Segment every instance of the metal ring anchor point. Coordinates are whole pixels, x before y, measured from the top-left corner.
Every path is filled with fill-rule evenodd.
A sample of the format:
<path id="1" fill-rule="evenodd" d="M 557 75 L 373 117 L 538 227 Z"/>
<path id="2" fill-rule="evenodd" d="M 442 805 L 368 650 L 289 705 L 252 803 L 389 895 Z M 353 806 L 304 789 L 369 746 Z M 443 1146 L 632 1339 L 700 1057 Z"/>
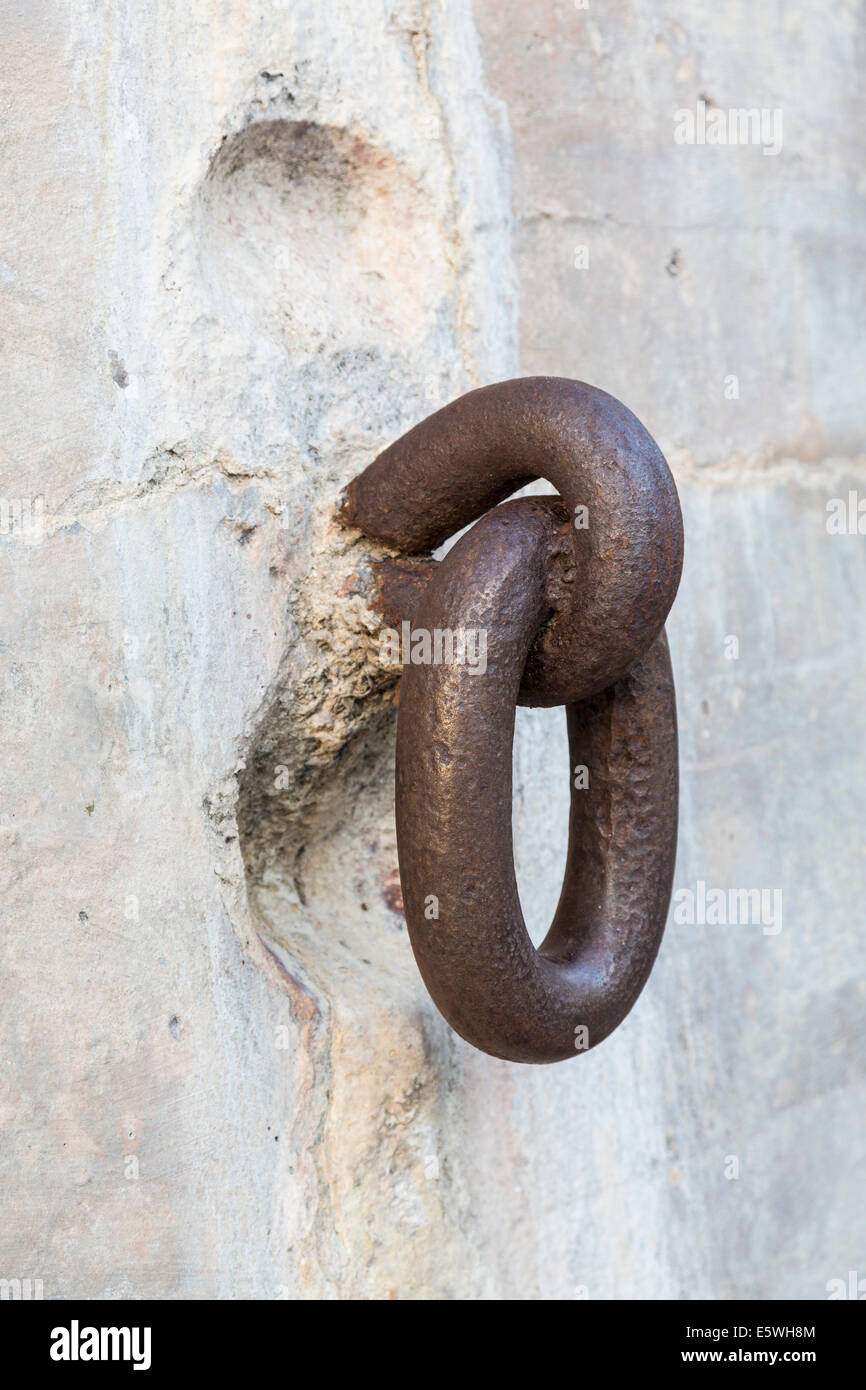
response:
<path id="1" fill-rule="evenodd" d="M 340 519 L 412 556 L 422 554 L 480 516 L 440 563 L 399 558 L 378 565 L 381 612 L 393 626 L 408 618 L 416 633 L 486 634 L 486 667 L 458 660 L 405 665 L 398 714 L 396 793 L 397 840 L 406 919 L 416 961 L 433 1000 L 452 1027 L 477 1048 L 507 1060 L 538 1063 L 564 1060 L 600 1043 L 628 1013 L 646 981 L 660 944 L 672 886 L 677 826 L 676 699 L 663 624 L 680 580 L 683 538 L 678 498 L 668 467 L 651 437 L 621 402 L 583 383 L 554 378 L 524 378 L 473 391 L 422 422 L 381 454 L 348 488 Z M 511 829 L 512 743 L 516 704 L 567 704 L 572 793 L 567 863 L 558 909 L 543 944 L 536 950 L 526 932 L 516 884 Z M 497 506 L 510 493 L 538 475 L 554 482 L 560 497 L 528 498 Z"/>

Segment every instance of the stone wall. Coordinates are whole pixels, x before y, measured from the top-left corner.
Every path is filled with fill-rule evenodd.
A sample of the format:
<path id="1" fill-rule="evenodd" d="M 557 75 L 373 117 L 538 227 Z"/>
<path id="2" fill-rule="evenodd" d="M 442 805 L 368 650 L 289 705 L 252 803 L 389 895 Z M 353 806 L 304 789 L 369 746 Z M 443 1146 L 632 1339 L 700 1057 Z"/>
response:
<path id="1" fill-rule="evenodd" d="M 857 448 L 862 232 L 853 111 L 859 4 L 828 12 L 695 5 L 661 21 L 645 3 L 577 8 L 469 1 L 162 5 L 20 4 L 3 19 L 2 460 L 0 944 L 0 1278 L 42 1278 L 46 1297 L 814 1297 L 866 1258 L 856 1221 L 866 1146 L 863 1124 L 863 619 L 853 599 L 865 565 L 863 537 L 827 534 L 826 500 L 866 486 Z M 420 985 L 400 912 L 392 794 L 394 694 L 374 659 L 365 545 L 331 520 L 343 484 L 405 427 L 457 393 L 519 371 L 581 376 L 624 398 L 655 433 L 677 471 L 686 521 L 688 565 L 670 627 L 680 691 L 684 802 L 677 884 L 781 889 L 783 930 L 671 924 L 654 976 L 632 1016 L 599 1050 L 555 1069 L 511 1066 L 475 1053 L 447 1030 Z M 514 831 L 527 917 L 538 936 L 556 900 L 564 847 L 567 781 L 561 713 L 520 713 Z M 672 114 L 703 94 L 722 104 L 784 108 L 783 152 L 677 147 Z"/>
<path id="2" fill-rule="evenodd" d="M 514 0 L 475 0 L 489 84 L 507 106 L 513 139 L 513 197 L 521 298 L 521 370 L 581 377 L 617 394 L 648 425 L 674 468 L 684 513 L 687 563 L 668 626 L 678 688 L 681 753 L 681 824 L 674 906 L 656 969 L 630 1020 L 596 1053 L 589 1053 L 533 1114 L 558 1114 L 545 1136 L 544 1201 L 559 1257 L 520 1287 L 568 1297 L 568 1274 L 593 1297 L 825 1298 L 828 1280 L 866 1269 L 866 1234 L 860 1212 L 866 1158 L 864 1013 L 866 962 L 862 931 L 866 865 L 862 788 L 866 771 L 866 620 L 856 597 L 866 579 L 866 534 L 836 534 L 834 501 L 866 500 L 862 383 L 866 378 L 866 217 L 858 132 L 864 7 L 691 3 L 668 8 L 633 0 L 525 7 Z M 539 811 L 550 802 L 550 768 L 542 736 L 522 762 L 525 879 L 548 913 L 556 873 L 550 855 L 533 865 Z M 769 889 L 767 923 L 676 922 L 698 910 L 702 890 Z M 730 110 L 764 111 L 763 144 L 698 144 L 698 102 L 706 131 L 731 133 Z M 676 139 L 682 111 L 695 112 L 695 144 Z M 781 930 L 772 922 L 774 893 L 781 895 Z"/>

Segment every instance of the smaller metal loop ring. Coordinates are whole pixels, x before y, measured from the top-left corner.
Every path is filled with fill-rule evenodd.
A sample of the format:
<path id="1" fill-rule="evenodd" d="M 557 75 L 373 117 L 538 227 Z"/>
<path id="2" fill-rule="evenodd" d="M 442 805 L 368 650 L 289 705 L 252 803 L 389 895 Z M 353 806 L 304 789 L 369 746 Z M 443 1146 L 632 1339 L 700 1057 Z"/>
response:
<path id="1" fill-rule="evenodd" d="M 559 378 L 527 377 L 488 386 L 464 395 L 418 424 L 385 450 L 348 486 L 340 514 L 343 521 L 411 556 L 427 553 L 532 479 L 545 478 L 555 486 L 564 509 L 557 567 L 549 571 L 550 613 L 530 653 L 522 680 L 522 703 L 550 706 L 584 698 L 624 676 L 661 630 L 678 587 L 683 557 L 682 520 L 675 485 L 658 446 L 637 418 L 617 399 L 586 383 Z"/>

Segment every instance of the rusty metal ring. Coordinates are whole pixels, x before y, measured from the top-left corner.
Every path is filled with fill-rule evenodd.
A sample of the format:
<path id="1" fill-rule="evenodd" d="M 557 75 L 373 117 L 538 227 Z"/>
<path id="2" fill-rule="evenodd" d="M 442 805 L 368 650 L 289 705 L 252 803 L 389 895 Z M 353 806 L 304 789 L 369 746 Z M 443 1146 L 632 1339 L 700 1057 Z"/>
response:
<path id="1" fill-rule="evenodd" d="M 497 475 L 486 445 L 480 451 L 482 482 L 454 465 L 454 449 L 468 466 L 472 445 L 453 433 L 455 413 L 467 424 L 473 399 L 517 400 L 517 415 L 526 423 L 526 402 L 556 401 L 560 413 L 546 425 L 564 499 L 534 498 L 493 507 L 418 584 L 391 588 L 390 607 L 411 598 L 413 628 L 428 632 L 488 632 L 485 672 L 459 662 L 408 665 L 403 674 L 397 736 L 397 836 L 406 918 L 417 965 L 444 1018 L 468 1041 L 497 1057 L 524 1062 L 561 1061 L 601 1042 L 630 1010 L 647 978 L 660 942 L 670 895 L 676 843 L 677 771 L 675 698 L 663 622 L 678 583 L 682 535 L 675 489 L 663 459 L 642 428 L 610 397 L 577 383 L 531 379 L 472 393 L 408 433 L 352 484 L 342 517 L 373 535 L 411 549 L 435 542 L 503 491 L 502 470 L 510 474 L 510 491 L 528 477 L 516 464 L 519 439 Z M 578 689 L 567 705 L 571 767 L 586 766 L 589 785 L 573 782 L 568 857 L 559 906 L 547 937 L 537 951 L 528 936 L 520 907 L 512 854 L 511 768 L 514 710 L 533 658 L 540 678 L 528 690 L 529 703 L 552 703 L 557 688 Z M 605 535 L 578 554 L 591 620 L 574 599 L 563 600 L 562 556 L 575 499 L 575 482 L 601 514 Z M 598 472 L 617 483 L 618 507 L 611 507 L 585 450 L 566 477 L 561 465 L 568 444 L 590 435 L 596 439 Z M 435 421 L 444 422 L 448 449 L 419 459 L 413 449 L 440 437 Z M 611 629 L 602 624 L 605 607 L 614 593 L 625 603 Z M 564 674 L 551 664 L 569 631 L 572 643 Z M 591 405 L 596 411 L 594 430 L 569 414 Z M 443 472 L 461 493 L 461 509 L 441 487 Z M 593 564 L 627 571 L 627 578 L 593 574 Z M 529 456 L 538 458 L 538 431 L 530 431 Z M 546 635 L 559 620 L 556 641 L 544 646 Z M 420 493 L 420 475 L 427 470 L 427 493 Z M 622 442 L 627 434 L 637 448 L 630 454 Z M 598 685 L 605 669 L 619 673 Z"/>
<path id="2" fill-rule="evenodd" d="M 552 706 L 582 699 L 623 677 L 660 632 L 679 585 L 683 552 L 682 518 L 675 486 L 663 454 L 639 420 L 617 399 L 585 383 L 560 378 L 528 377 L 491 385 L 466 394 L 424 420 L 387 448 L 348 486 L 340 514 L 343 520 L 408 555 L 427 553 L 528 482 L 542 477 L 554 485 L 565 507 L 562 547 L 549 577 L 550 614 L 529 655 L 522 680 L 521 703 Z M 406 565 L 403 576 L 410 583 L 411 567 Z M 396 584 L 396 569 L 386 578 Z"/>

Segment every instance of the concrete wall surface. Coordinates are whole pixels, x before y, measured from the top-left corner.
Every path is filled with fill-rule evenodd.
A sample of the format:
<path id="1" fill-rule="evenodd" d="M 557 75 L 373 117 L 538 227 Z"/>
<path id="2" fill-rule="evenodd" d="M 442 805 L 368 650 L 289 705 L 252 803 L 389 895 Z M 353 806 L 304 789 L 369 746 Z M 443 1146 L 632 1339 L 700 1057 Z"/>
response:
<path id="1" fill-rule="evenodd" d="M 863 443 L 864 177 L 858 158 L 864 5 L 559 3 L 506 0 L 281 0 L 168 3 L 11 0 L 0 23 L 0 402 L 0 1176 L 0 1279 L 42 1279 L 46 1298 L 826 1298 L 828 1280 L 864 1273 L 866 770 L 866 473 Z M 678 686 L 682 780 L 679 855 L 668 931 L 649 985 L 628 1020 L 598 1049 L 554 1068 L 511 1065 L 474 1052 L 440 1019 L 417 974 L 402 915 L 393 817 L 394 687 L 378 663 L 363 575 L 377 547 L 333 523 L 344 484 L 407 427 L 464 390 L 521 372 L 578 376 L 625 400 L 657 438 L 676 476 L 686 521 L 686 569 L 668 626 Z M 568 780 L 563 711 L 519 711 L 515 756 L 515 855 L 527 922 L 538 940 L 556 904 L 565 852 Z M 720 924 L 699 907 L 710 890 L 765 890 L 757 916 Z"/>

